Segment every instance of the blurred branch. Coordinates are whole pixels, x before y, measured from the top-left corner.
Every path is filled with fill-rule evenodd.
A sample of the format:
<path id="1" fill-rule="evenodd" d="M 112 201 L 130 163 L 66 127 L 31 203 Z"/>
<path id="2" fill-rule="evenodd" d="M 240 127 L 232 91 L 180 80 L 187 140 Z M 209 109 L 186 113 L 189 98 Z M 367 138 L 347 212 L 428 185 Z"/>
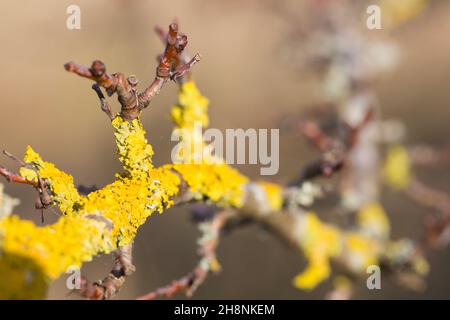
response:
<path id="1" fill-rule="evenodd" d="M 424 145 L 418 146 L 414 146 L 409 148 L 409 155 L 411 160 L 414 165 L 425 166 L 441 165 L 450 162 L 450 144 L 448 144 L 442 148 L 435 148 L 428 146 Z"/>
<path id="2" fill-rule="evenodd" d="M 301 186 L 304 182 L 320 176 L 328 177 L 341 170 L 345 163 L 346 158 L 356 143 L 360 132 L 369 122 L 373 115 L 372 109 L 368 108 L 361 122 L 354 126 L 343 123 L 346 135 L 342 140 L 330 137 L 315 123 L 311 121 L 301 121 L 298 125 L 301 132 L 314 143 L 323 154 L 320 158 L 304 166 L 300 173 L 298 178 L 289 184 Z"/>
<path id="3" fill-rule="evenodd" d="M 177 293 L 184 292 L 190 297 L 205 280 L 207 276 L 210 272 L 216 272 L 221 269 L 217 261 L 216 255 L 216 251 L 219 241 L 220 234 L 229 219 L 235 215 L 235 212 L 231 211 L 223 211 L 216 214 L 210 221 L 201 223 L 199 226 L 202 232 L 202 236 L 199 242 L 199 254 L 201 258 L 194 270 L 181 278 L 174 281 L 168 285 L 157 289 L 140 297 L 139 300 L 152 300 L 161 297 L 169 298 Z"/>

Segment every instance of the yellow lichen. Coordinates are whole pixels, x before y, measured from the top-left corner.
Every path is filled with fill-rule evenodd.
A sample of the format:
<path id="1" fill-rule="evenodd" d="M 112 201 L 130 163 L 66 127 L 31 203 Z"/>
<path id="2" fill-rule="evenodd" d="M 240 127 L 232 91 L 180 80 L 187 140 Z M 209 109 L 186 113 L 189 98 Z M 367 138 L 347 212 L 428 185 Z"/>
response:
<path id="1" fill-rule="evenodd" d="M 44 293 L 47 282 L 65 272 L 69 267 L 78 266 L 98 254 L 110 252 L 120 246 L 126 245 L 133 241 L 138 229 L 154 211 L 162 212 L 173 204 L 173 197 L 178 195 L 181 177 L 197 199 L 205 199 L 219 205 L 239 207 L 243 205 L 248 178 L 226 164 L 222 159 L 202 158 L 199 164 L 190 162 L 199 155 L 189 147 L 182 156 L 182 162 L 155 168 L 152 163 L 153 149 L 146 139 L 145 132 L 139 119 L 127 121 L 118 116 L 112 122 L 119 158 L 125 172 L 116 175 L 116 181 L 86 196 L 80 195 L 75 188 L 72 176 L 60 171 L 52 163 L 46 162 L 29 146 L 25 152 L 26 166 L 21 169 L 21 176 L 33 181 L 41 177 L 49 187 L 51 199 L 61 209 L 63 216 L 54 224 L 41 227 L 12 215 L 0 219 L 0 274 L 7 274 L 10 278 L 0 281 L 0 293 L 4 289 L 7 298 L 34 298 Z M 298 243 L 308 261 L 308 267 L 293 280 L 296 287 L 303 289 L 312 289 L 331 275 L 330 259 L 344 259 L 351 270 L 360 271 L 370 264 L 376 263 L 383 249 L 384 242 L 378 242 L 372 237 L 383 238 L 389 234 L 389 224 L 382 208 L 377 204 L 370 204 L 358 213 L 358 229 L 348 233 L 322 221 L 313 213 L 302 214 L 298 219 Z M 204 147 L 203 136 L 192 130 L 197 120 L 204 128 L 208 123 L 207 110 L 209 101 L 201 95 L 192 81 L 181 86 L 178 104 L 172 109 L 172 117 L 184 142 Z M 409 176 L 409 162 L 401 149 L 389 158 L 386 171 L 396 185 L 404 185 Z M 281 186 L 260 181 L 259 186 L 264 193 L 272 214 L 279 214 L 283 199 Z M 216 259 L 212 259 L 207 267 L 213 271 L 221 268 Z M 415 267 L 419 270 L 427 269 L 418 259 Z M 405 171 L 397 173 L 400 165 Z M 31 287 L 36 294 L 27 292 Z"/>
<path id="2" fill-rule="evenodd" d="M 209 122 L 208 115 L 208 106 L 209 102 L 207 98 L 202 95 L 192 80 L 180 86 L 178 98 L 178 103 L 172 107 L 171 115 L 176 127 L 175 127 L 172 134 L 181 140 L 177 162 L 186 163 L 215 163 L 214 159 L 208 153 L 208 149 L 204 142 L 202 134 L 202 128 L 207 127 Z"/>
<path id="3" fill-rule="evenodd" d="M 300 274 L 295 277 L 293 281 L 295 287 L 305 290 L 310 290 L 314 288 L 325 279 L 327 279 L 330 275 L 330 267 L 329 260 L 322 256 L 313 256 L 309 258 L 309 263 L 306 269 Z"/>
<path id="4" fill-rule="evenodd" d="M 384 177 L 388 185 L 395 189 L 399 190 L 403 190 L 409 185 L 411 178 L 411 167 L 409 158 L 407 150 L 403 146 L 399 145 L 396 145 L 389 148 L 386 160 L 384 165 L 383 170 Z"/>
<path id="5" fill-rule="evenodd" d="M 185 145 L 181 150 L 181 157 L 182 163 L 175 163 L 172 167 L 181 175 L 198 199 L 208 199 L 221 205 L 226 206 L 230 205 L 237 207 L 241 207 L 244 197 L 244 186 L 248 181 L 247 177 L 243 176 L 236 170 L 227 165 L 220 159 L 213 159 L 204 152 L 205 146 L 200 130 L 208 125 L 208 113 L 207 115 L 209 101 L 200 93 L 193 81 L 190 81 L 180 86 L 178 102 L 172 109 L 172 118 L 176 126 L 174 131 L 179 133 L 179 135 Z M 201 126 L 196 127 L 197 123 Z"/>
<path id="6" fill-rule="evenodd" d="M 146 174 L 149 169 L 153 168 L 152 162 L 153 150 L 150 144 L 148 144 L 142 124 L 139 119 L 135 119 L 131 122 L 125 120 L 119 116 L 116 116 L 112 122 L 113 126 L 116 130 L 114 134 L 116 138 L 116 143 L 119 155 L 119 159 L 122 163 L 125 170 L 132 175 L 137 175 Z"/>
<path id="7" fill-rule="evenodd" d="M 384 242 L 380 242 L 372 234 L 368 234 L 365 229 L 367 221 L 375 219 L 377 222 L 385 223 L 380 207 L 374 204 L 368 206 L 362 210 L 361 227 L 353 231 L 344 231 L 327 223 L 321 221 L 315 213 L 310 212 L 303 215 L 299 218 L 299 226 L 297 230 L 299 244 L 308 262 L 307 268 L 301 273 L 294 278 L 294 284 L 297 288 L 307 290 L 312 289 L 330 276 L 330 259 L 336 259 L 342 261 L 349 269 L 355 272 L 364 272 L 368 266 L 378 262 L 378 257 L 382 254 L 384 246 Z"/>
<path id="8" fill-rule="evenodd" d="M 360 226 L 363 232 L 370 236 L 379 237 L 377 238 L 385 239 L 389 237 L 390 229 L 390 224 L 386 214 L 382 206 L 378 203 L 370 203 L 361 208 L 357 216 L 359 226 Z"/>
<path id="9" fill-rule="evenodd" d="M 36 181 L 39 174 L 39 177 L 50 181 L 50 188 L 53 194 L 52 198 L 56 205 L 58 205 L 64 213 L 73 212 L 73 206 L 82 199 L 74 185 L 73 177 L 56 168 L 54 164 L 42 160 L 38 153 L 37 153 L 29 146 L 28 146 L 25 153 L 24 160 L 28 165 L 28 167 L 21 167 L 20 174 L 25 178 L 32 181 Z"/>
<path id="10" fill-rule="evenodd" d="M 262 187 L 265 192 L 270 208 L 273 211 L 279 211 L 283 204 L 283 202 L 282 187 L 280 185 L 272 183 L 262 181 L 257 184 Z"/>
<path id="11" fill-rule="evenodd" d="M 307 268 L 300 274 L 295 277 L 294 284 L 298 289 L 311 289 L 315 287 L 324 280 L 330 276 L 330 258 L 338 256 L 342 250 L 341 241 L 341 232 L 336 228 L 320 221 L 316 214 L 310 212 L 301 217 L 300 224 L 298 232 L 300 245 L 303 250 L 305 256 L 309 261 Z"/>
<path id="12" fill-rule="evenodd" d="M 413 18 L 423 10 L 427 4 L 428 0 L 381 0 L 379 6 L 380 4 L 380 10 L 383 23 L 386 27 L 394 27 L 403 23 Z"/>
<path id="13" fill-rule="evenodd" d="M 23 260 L 32 261 L 33 265 L 23 266 L 23 272 L 40 273 L 45 280 L 55 278 L 72 266 L 79 266 L 84 262 L 101 253 L 108 253 L 116 248 L 130 243 L 135 237 L 137 230 L 154 211 L 161 212 L 172 204 L 172 197 L 178 193 L 179 177 L 169 167 L 153 168 L 151 160 L 153 152 L 145 137 L 145 132 L 139 119 L 129 122 L 117 117 L 112 122 L 115 132 L 117 148 L 125 173 L 117 175 L 116 181 L 86 196 L 79 195 L 74 185 L 72 177 L 56 168 L 53 164 L 44 161 L 31 147 L 27 148 L 24 159 L 26 166 L 21 169 L 21 175 L 27 179 L 36 181 L 39 176 L 49 186 L 52 202 L 58 206 L 64 214 L 57 222 L 49 226 L 39 227 L 30 221 L 22 220 L 13 215 L 0 220 L 1 242 L 1 250 L 0 267 L 9 269 L 12 261 L 7 261 L 5 257 L 19 257 Z"/>
<path id="14" fill-rule="evenodd" d="M 195 193 L 197 197 L 201 199 L 205 198 L 224 206 L 228 205 L 238 207 L 242 206 L 244 198 L 244 190 L 243 186 L 248 182 L 248 178 L 242 175 L 236 170 L 225 164 L 174 164 L 173 169 L 180 173 L 180 174 L 190 187 L 191 192 Z"/>
<path id="15" fill-rule="evenodd" d="M 207 127 L 209 122 L 208 115 L 208 106 L 209 102 L 207 98 L 201 95 L 201 94 L 193 81 L 190 81 L 181 85 L 178 98 L 178 104 L 173 107 L 171 113 L 173 121 L 178 128 L 193 129 L 195 122 L 200 122 L 203 127 Z"/>
<path id="16" fill-rule="evenodd" d="M 0 299 L 41 299 L 45 298 L 48 284 L 48 279 L 40 270 L 29 258 L 7 253 L 3 251 L 0 258 L 0 276 L 2 277 L 2 281 L 0 281 Z"/>
<path id="17" fill-rule="evenodd" d="M 0 220 L 1 249 L 0 268 L 6 270 L 14 269 L 17 259 L 12 257 L 20 257 L 20 261 L 32 261 L 22 266 L 17 279 L 21 279 L 10 293 L 22 286 L 25 273 L 30 272 L 41 275 L 41 283 L 46 283 L 47 279 L 55 278 L 72 266 L 79 266 L 84 262 L 101 253 L 107 253 L 132 241 L 138 229 L 154 211 L 160 212 L 174 204 L 172 199 L 179 191 L 180 175 L 196 195 L 226 206 L 241 206 L 244 196 L 243 191 L 247 178 L 225 164 L 176 164 L 154 168 L 152 162 L 153 149 L 146 139 L 145 132 L 139 119 L 127 121 L 116 115 L 112 122 L 119 157 L 125 172 L 117 175 L 114 182 L 86 196 L 78 194 L 71 176 L 56 168 L 52 163 L 46 162 L 29 146 L 26 151 L 24 159 L 26 166 L 22 167 L 20 172 L 23 177 L 31 181 L 41 178 L 49 188 L 53 204 L 58 205 L 64 215 L 55 223 L 49 226 L 39 227 L 29 221 L 23 220 L 14 215 Z M 183 85 L 180 94 L 180 104 L 174 108 L 172 115 L 176 123 L 182 128 L 191 128 L 194 121 L 201 121 L 202 125 L 207 125 L 207 99 L 200 95 L 193 82 L 191 82 Z"/>
<path id="18" fill-rule="evenodd" d="M 393 264 L 401 265 L 408 261 L 412 270 L 416 273 L 423 276 L 428 274 L 430 267 L 428 262 L 416 249 L 415 245 L 411 240 L 407 239 L 401 239 L 394 241 L 390 242 L 387 247 L 384 254 L 389 261 Z"/>
<path id="19" fill-rule="evenodd" d="M 22 220 L 17 215 L 13 215 L 0 221 L 0 229 L 5 230 L 2 240 L 2 250 L 8 253 L 13 253 L 24 257 L 28 257 L 41 271 L 44 274 L 50 278 L 55 278 L 67 270 L 69 266 L 80 266 L 82 262 L 91 260 L 93 252 L 109 252 L 113 247 L 108 240 L 108 234 L 105 223 L 94 219 L 88 219 L 78 216 L 66 216 L 50 226 L 39 227 L 30 221 Z"/>
<path id="20" fill-rule="evenodd" d="M 345 263 L 349 269 L 355 272 L 364 272 L 369 265 L 377 264 L 378 260 L 378 257 L 381 252 L 381 248 L 377 241 L 372 238 L 368 237 L 356 232 L 348 232 L 344 238 L 344 246 L 343 259 Z"/>

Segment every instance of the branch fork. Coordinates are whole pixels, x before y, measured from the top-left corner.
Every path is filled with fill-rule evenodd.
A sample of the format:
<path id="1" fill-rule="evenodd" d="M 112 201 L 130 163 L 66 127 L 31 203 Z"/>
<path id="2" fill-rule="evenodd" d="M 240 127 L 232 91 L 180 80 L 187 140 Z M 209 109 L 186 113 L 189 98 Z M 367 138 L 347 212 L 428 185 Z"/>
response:
<path id="1" fill-rule="evenodd" d="M 117 92 L 118 100 L 121 106 L 120 116 L 124 119 L 130 121 L 137 118 L 142 110 L 147 107 L 151 101 L 160 91 L 166 82 L 170 80 L 175 81 L 180 81 L 200 59 L 200 55 L 196 54 L 193 58 L 185 62 L 185 55 L 183 52 L 188 42 L 187 36 L 179 32 L 177 23 L 172 23 L 166 36 L 164 37 L 166 46 L 163 54 L 160 56 L 155 78 L 151 84 L 142 92 L 137 92 L 138 79 L 134 76 L 125 77 L 124 73 L 119 73 L 111 74 L 107 73 L 105 64 L 99 60 L 94 60 L 90 68 L 71 62 L 67 62 L 64 66 L 67 71 L 74 73 L 82 77 L 87 78 L 96 82 L 92 87 L 97 94 L 100 100 L 102 110 L 107 114 L 110 119 L 115 118 L 100 88 L 102 86 L 110 97 Z"/>

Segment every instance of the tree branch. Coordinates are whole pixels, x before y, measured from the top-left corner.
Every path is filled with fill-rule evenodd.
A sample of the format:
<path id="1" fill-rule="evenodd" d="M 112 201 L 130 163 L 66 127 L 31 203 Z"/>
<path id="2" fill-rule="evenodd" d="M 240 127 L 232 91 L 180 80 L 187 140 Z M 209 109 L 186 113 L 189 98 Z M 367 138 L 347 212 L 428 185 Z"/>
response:
<path id="1" fill-rule="evenodd" d="M 27 184 L 36 187 L 38 186 L 38 182 L 37 181 L 29 180 L 25 178 L 24 178 L 18 174 L 12 172 L 5 168 L 0 166 L 0 175 L 4 176 L 7 180 L 9 182 L 19 183 L 22 184 Z"/>
<path id="2" fill-rule="evenodd" d="M 142 110 L 148 106 L 151 101 L 160 91 L 165 83 L 170 80 L 175 81 L 185 75 L 200 59 L 200 55 L 196 55 L 189 61 L 184 63 L 181 56 L 187 44 L 187 37 L 179 32 L 177 23 L 172 23 L 169 27 L 169 31 L 166 38 L 166 46 L 164 52 L 160 58 L 159 64 L 156 70 L 156 76 L 152 83 L 140 94 L 137 90 L 138 79 L 134 76 L 126 77 L 121 73 L 108 74 L 104 62 L 95 59 L 90 68 L 71 62 L 64 64 L 65 69 L 82 77 L 87 78 L 96 82 L 98 86 L 105 88 L 109 96 L 117 93 L 119 102 L 121 106 L 121 111 L 120 116 L 124 119 L 130 121 L 137 118 Z M 110 109 L 105 100 L 99 95 L 102 104 L 102 109 L 111 119 Z M 93 88 L 99 94 L 100 89 Z"/>
<path id="3" fill-rule="evenodd" d="M 132 262 L 132 243 L 116 250 L 114 254 L 115 258 L 114 266 L 106 278 L 101 281 L 92 283 L 83 277 L 81 283 L 81 288 L 77 292 L 83 297 L 92 300 L 103 300 L 112 298 L 116 295 L 124 284 L 127 276 L 129 276 L 136 270 Z"/>
<path id="4" fill-rule="evenodd" d="M 360 132 L 369 122 L 373 115 L 373 111 L 370 107 L 359 124 L 352 126 L 346 123 L 343 123 L 344 128 L 346 128 L 346 135 L 343 140 L 330 137 L 315 123 L 311 121 L 303 122 L 298 124 L 300 130 L 307 137 L 324 153 L 320 158 L 309 163 L 302 169 L 297 179 L 291 182 L 290 185 L 297 185 L 299 186 L 305 182 L 320 176 L 328 177 L 339 171 L 343 168 L 346 158 L 356 143 Z"/>
<path id="5" fill-rule="evenodd" d="M 187 296 L 191 296 L 195 291 L 204 281 L 210 272 L 217 272 L 220 268 L 220 267 L 216 259 L 216 251 L 218 244 L 220 234 L 228 220 L 235 215 L 233 211 L 223 211 L 216 214 L 210 221 L 199 224 L 204 236 L 199 240 L 200 245 L 199 252 L 201 258 L 195 269 L 186 275 L 174 281 L 168 285 L 155 290 L 138 298 L 140 300 L 152 300 L 161 297 L 169 298 L 175 294 L 181 292 L 186 292 Z"/>

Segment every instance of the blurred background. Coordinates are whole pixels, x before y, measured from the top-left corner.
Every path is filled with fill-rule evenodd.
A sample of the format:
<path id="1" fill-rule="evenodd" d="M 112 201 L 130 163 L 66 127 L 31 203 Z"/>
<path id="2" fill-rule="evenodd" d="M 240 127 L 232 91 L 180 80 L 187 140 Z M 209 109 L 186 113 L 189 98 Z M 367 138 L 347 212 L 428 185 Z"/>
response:
<path id="1" fill-rule="evenodd" d="M 279 128 L 279 118 L 286 114 L 299 114 L 318 99 L 317 79 L 301 73 L 280 57 L 279 45 L 287 40 L 295 22 L 277 8 L 278 1 L 218 1 L 182 0 L 172 1 L 140 0 L 2 1 L 0 28 L 0 111 L 0 147 L 21 157 L 28 143 L 47 160 L 73 175 L 77 184 L 102 186 L 113 181 L 115 172 L 120 170 L 111 129 L 106 116 L 100 110 L 97 98 L 90 88 L 92 83 L 64 71 L 63 64 L 71 60 L 88 66 L 94 58 L 104 60 L 109 71 L 137 75 L 143 88 L 155 75 L 156 57 L 164 48 L 153 31 L 155 24 L 166 26 L 177 16 L 181 31 L 188 35 L 190 53 L 202 53 L 203 60 L 194 68 L 194 77 L 202 93 L 210 99 L 211 126 L 218 128 Z M 370 31 L 391 40 L 399 46 L 401 56 L 397 68 L 377 79 L 375 86 L 384 118 L 400 119 L 407 127 L 407 143 L 423 143 L 438 146 L 448 142 L 450 135 L 450 58 L 450 1 L 432 1 L 418 17 L 394 30 Z M 322 298 L 329 288 L 329 280 L 311 292 L 301 292 L 291 285 L 292 278 L 303 269 L 305 262 L 301 255 L 287 247 L 257 225 L 236 230 L 221 240 L 217 256 L 223 267 L 221 274 L 210 276 L 193 298 L 224 299 L 289 299 Z M 196 242 L 199 232 L 191 220 L 186 207 L 177 207 L 158 215 L 153 215 L 141 229 L 135 242 L 134 259 L 137 271 L 127 281 L 117 298 L 124 299 L 133 298 L 166 284 L 190 271 L 197 263 Z M 429 252 L 431 270 L 425 292 L 413 292 L 382 278 L 382 290 L 369 291 L 363 281 L 356 286 L 355 298 L 373 299 L 386 298 L 450 298 L 449 249 Z M 143 114 L 142 119 L 155 152 L 154 161 L 157 165 L 169 162 L 172 145 L 170 141 L 171 123 L 168 110 L 177 100 L 177 85 L 169 83 Z M 421 239 L 424 210 L 403 196 L 385 191 L 381 199 L 391 218 L 393 238 L 404 237 Z M 281 130 L 280 145 L 280 170 L 277 176 L 265 178 L 275 182 L 285 183 L 294 177 L 303 164 L 318 155 L 298 134 Z M 35 191 L 25 186 L 7 184 L 6 192 L 22 200 L 15 212 L 39 223 L 41 214 L 34 210 Z M 449 166 L 417 172 L 421 180 L 450 193 L 450 170 Z M 91 279 L 101 279 L 110 270 L 112 258 L 107 256 L 94 259 L 83 267 L 83 272 Z M 66 25 L 66 9 L 71 3 L 81 7 L 81 30 L 67 30 Z M 77 298 L 68 296 L 64 276 L 52 285 L 48 296 L 53 299 Z M 259 166 L 239 166 L 240 170 L 254 179 L 259 179 Z M 292 10 L 301 10 L 302 1 L 288 1 Z M 56 215 L 47 209 L 46 224 L 56 220 Z M 17 164 L 3 157 L 0 164 L 12 168 Z M 110 102 L 118 111 L 118 104 L 113 97 Z"/>

